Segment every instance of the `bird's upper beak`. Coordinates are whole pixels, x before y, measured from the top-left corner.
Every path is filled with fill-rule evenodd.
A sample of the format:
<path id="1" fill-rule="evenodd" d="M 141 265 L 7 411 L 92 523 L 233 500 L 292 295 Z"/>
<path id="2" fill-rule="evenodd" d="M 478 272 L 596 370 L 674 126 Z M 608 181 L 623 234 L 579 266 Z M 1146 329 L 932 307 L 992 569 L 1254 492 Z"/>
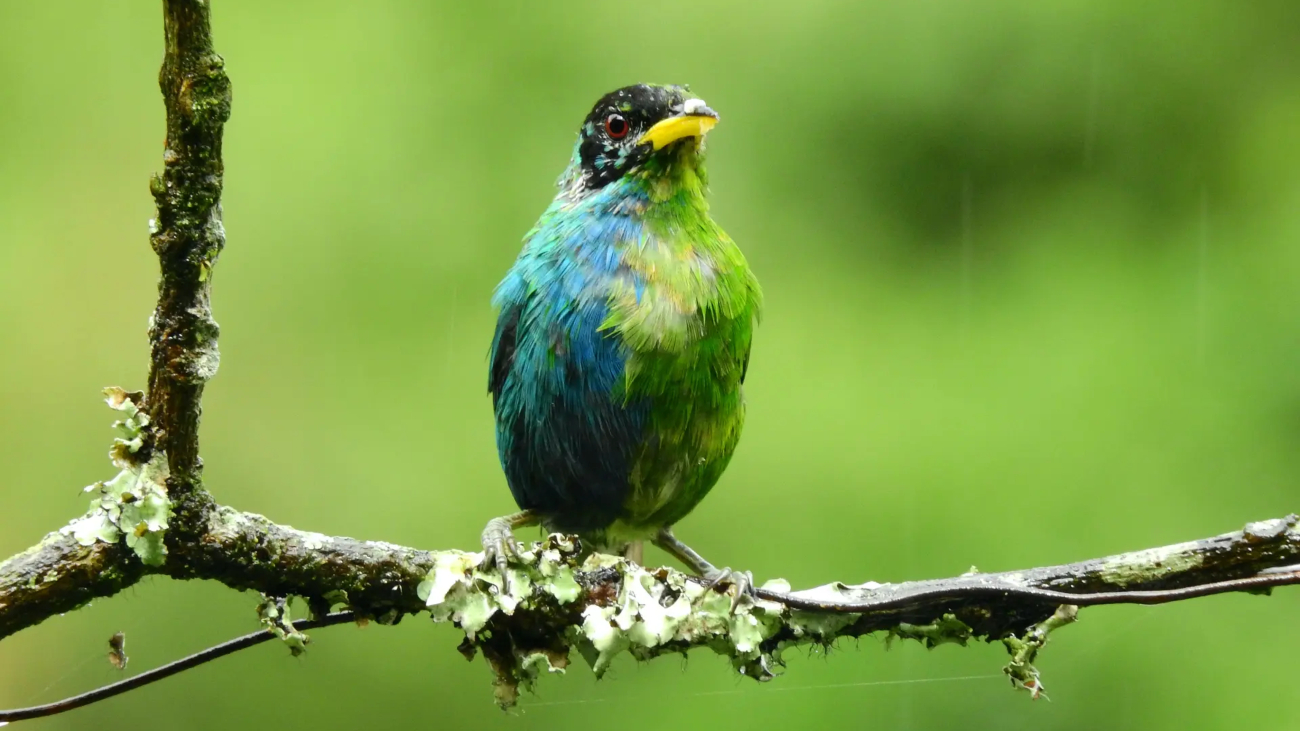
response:
<path id="1" fill-rule="evenodd" d="M 678 140 L 688 137 L 702 137 L 719 122 L 719 116 L 700 99 L 692 98 L 684 101 L 679 112 L 656 123 L 637 140 L 638 144 L 651 144 L 655 152 Z"/>

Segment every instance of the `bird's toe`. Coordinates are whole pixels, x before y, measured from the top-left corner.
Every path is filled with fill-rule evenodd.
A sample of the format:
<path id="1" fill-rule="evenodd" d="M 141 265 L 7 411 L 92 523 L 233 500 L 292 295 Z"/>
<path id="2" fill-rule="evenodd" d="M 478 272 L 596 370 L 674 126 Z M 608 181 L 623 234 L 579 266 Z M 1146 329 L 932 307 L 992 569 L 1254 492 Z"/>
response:
<path id="1" fill-rule="evenodd" d="M 508 520 L 501 518 L 495 518 L 489 521 L 482 534 L 481 541 L 484 555 L 479 568 L 486 569 L 496 568 L 500 573 L 504 582 L 506 578 L 509 561 L 520 557 L 520 547 L 514 538 L 512 528 Z"/>
<path id="2" fill-rule="evenodd" d="M 729 567 L 724 567 L 710 572 L 703 577 L 708 588 L 721 591 L 726 591 L 732 587 L 735 587 L 730 610 L 733 614 L 742 602 L 753 602 L 756 598 L 754 580 L 751 572 L 734 570 Z"/>

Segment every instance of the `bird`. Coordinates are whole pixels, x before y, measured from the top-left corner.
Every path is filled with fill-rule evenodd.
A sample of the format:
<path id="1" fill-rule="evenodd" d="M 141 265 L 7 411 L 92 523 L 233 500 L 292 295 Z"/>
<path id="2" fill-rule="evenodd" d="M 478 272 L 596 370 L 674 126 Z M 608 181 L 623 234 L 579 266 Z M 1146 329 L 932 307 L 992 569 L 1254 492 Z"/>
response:
<path id="1" fill-rule="evenodd" d="M 482 534 L 484 568 L 496 567 L 504 578 L 510 560 L 520 558 L 512 529 L 534 525 L 579 537 L 586 548 L 637 557 L 645 539 L 665 550 L 711 585 L 736 585 L 736 598 L 753 591 L 751 574 L 714 566 L 674 535 L 673 526 L 694 509 L 716 484 L 736 450 L 745 417 L 743 388 L 762 301 L 760 285 L 739 248 L 711 217 L 706 199 L 705 138 L 720 116 L 684 85 L 635 84 L 601 96 L 582 123 L 568 164 L 556 183 L 559 191 L 524 238 L 521 252 L 495 290 L 493 300 L 498 316 L 489 354 L 489 382 L 499 459 L 519 512 L 490 520 Z"/>

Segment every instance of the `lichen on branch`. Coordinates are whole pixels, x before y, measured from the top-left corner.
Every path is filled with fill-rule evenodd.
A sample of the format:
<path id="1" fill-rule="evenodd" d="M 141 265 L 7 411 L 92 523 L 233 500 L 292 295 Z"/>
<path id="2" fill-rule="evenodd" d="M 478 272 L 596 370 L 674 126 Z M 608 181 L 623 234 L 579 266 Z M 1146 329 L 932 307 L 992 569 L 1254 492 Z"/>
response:
<path id="1" fill-rule="evenodd" d="M 110 387 L 104 391 L 109 406 L 125 415 L 112 426 L 121 432 L 109 452 L 110 459 L 120 471 L 112 480 L 91 484 L 83 491 L 92 494 L 90 511 L 61 530 L 63 534 L 72 536 L 80 545 L 89 546 L 96 542 L 114 543 L 122 540 L 147 566 L 162 566 L 167 552 L 163 540 L 171 513 L 171 504 L 167 490 L 168 467 L 165 453 L 155 447 L 149 416 L 136 405 L 143 399 L 143 392 L 129 393 L 120 388 Z"/>
<path id="2" fill-rule="evenodd" d="M 513 706 L 521 689 L 531 689 L 541 673 L 564 673 L 574 649 L 587 661 L 599 678 L 622 652 L 644 661 L 665 654 L 683 654 L 694 647 L 706 647 L 730 660 L 738 673 L 764 682 L 773 678 L 787 648 L 807 643 L 826 644 L 843 635 L 856 618 L 852 615 L 804 612 L 767 600 L 733 602 L 732 595 L 669 568 L 646 568 L 621 557 L 595 553 L 584 555 L 576 537 L 554 534 L 522 552 L 521 561 L 511 565 L 507 583 L 494 568 L 481 569 L 482 553 L 448 551 L 437 553 L 433 568 L 417 588 L 435 622 L 453 622 L 466 634 L 460 650 L 469 657 L 481 650 L 495 674 L 495 698 L 502 707 Z"/>

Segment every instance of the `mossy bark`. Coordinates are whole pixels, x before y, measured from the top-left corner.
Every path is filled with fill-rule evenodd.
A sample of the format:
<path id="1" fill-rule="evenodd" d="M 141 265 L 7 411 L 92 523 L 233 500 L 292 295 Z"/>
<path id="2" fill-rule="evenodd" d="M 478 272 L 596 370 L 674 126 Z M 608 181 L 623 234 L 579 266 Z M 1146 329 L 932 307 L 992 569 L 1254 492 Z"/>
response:
<path id="1" fill-rule="evenodd" d="M 215 375 L 219 363 L 218 326 L 211 314 L 210 297 L 213 269 L 225 243 L 220 200 L 223 176 L 222 133 L 230 114 L 231 92 L 222 57 L 213 50 L 208 2 L 201 0 L 164 0 L 165 55 L 159 78 L 166 110 L 167 126 L 162 172 L 154 176 L 149 186 L 157 204 L 157 217 L 152 226 L 151 243 L 160 261 L 159 297 L 150 327 L 151 365 L 146 404 L 152 422 L 158 426 L 156 447 L 166 453 L 169 466 L 169 493 L 176 505 L 177 517 L 170 543 L 184 539 L 189 531 L 200 528 L 211 501 L 202 492 L 198 433 L 204 384 Z"/>
<path id="2" fill-rule="evenodd" d="M 55 531 L 49 534 L 40 543 L 0 563 L 0 639 L 59 614 L 74 610 L 97 598 L 108 597 L 137 582 L 145 574 L 145 567 L 123 542 L 81 545 L 71 536 Z"/>

